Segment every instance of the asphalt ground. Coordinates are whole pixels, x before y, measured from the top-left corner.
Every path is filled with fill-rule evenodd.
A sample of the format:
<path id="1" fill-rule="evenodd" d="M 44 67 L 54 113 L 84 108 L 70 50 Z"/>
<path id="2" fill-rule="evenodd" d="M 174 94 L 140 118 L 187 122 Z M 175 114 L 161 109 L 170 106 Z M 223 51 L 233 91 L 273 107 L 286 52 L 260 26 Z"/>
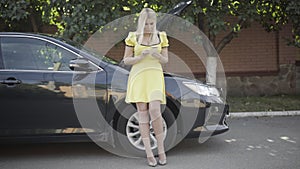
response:
<path id="1" fill-rule="evenodd" d="M 276 116 L 272 117 L 255 117 L 229 118 L 228 123 L 230 127 L 229 131 L 223 134 L 212 137 L 205 142 L 200 144 L 197 139 L 185 139 L 172 149 L 167 152 L 168 162 L 167 166 L 158 166 L 155 168 L 176 169 L 215 169 L 219 168 L 224 169 L 300 169 L 300 164 L 299 160 L 300 154 L 300 135 L 299 131 L 300 127 L 300 116 Z M 93 143 L 61 143 L 59 144 L 24 144 L 18 145 L 0 146 L 0 169 L 130 169 L 134 168 L 141 169 L 153 168 L 146 165 L 146 158 L 128 158 L 115 155 L 102 149 Z"/>

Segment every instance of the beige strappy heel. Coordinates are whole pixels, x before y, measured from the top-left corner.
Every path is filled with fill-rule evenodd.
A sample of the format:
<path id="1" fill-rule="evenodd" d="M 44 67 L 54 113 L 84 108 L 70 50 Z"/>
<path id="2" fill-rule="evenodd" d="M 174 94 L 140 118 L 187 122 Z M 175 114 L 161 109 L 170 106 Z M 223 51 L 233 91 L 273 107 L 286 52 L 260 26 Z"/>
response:
<path id="1" fill-rule="evenodd" d="M 157 166 L 157 162 L 155 158 L 154 157 L 153 153 L 151 149 L 150 137 L 150 133 L 149 116 L 148 111 L 140 111 L 139 114 L 139 126 L 142 139 L 144 145 L 147 158 L 148 164 L 149 166 L 153 167 Z"/>
<path id="2" fill-rule="evenodd" d="M 161 142 L 159 143 L 158 144 L 158 154 L 159 158 L 158 163 L 160 165 L 166 165 L 167 163 L 166 155 L 164 149 L 163 143 L 164 137 L 164 133 L 160 133 L 160 134 L 156 136 L 157 142 Z M 162 145 L 159 145 L 160 144 Z"/>
<path id="3" fill-rule="evenodd" d="M 163 119 L 161 115 L 162 114 L 155 114 L 153 113 L 151 117 L 152 119 L 152 126 L 154 130 L 156 141 L 157 139 L 157 148 L 159 157 L 158 164 L 161 165 L 165 165 L 167 164 L 165 151 L 164 148 L 164 139 L 165 135 L 163 129 Z"/>

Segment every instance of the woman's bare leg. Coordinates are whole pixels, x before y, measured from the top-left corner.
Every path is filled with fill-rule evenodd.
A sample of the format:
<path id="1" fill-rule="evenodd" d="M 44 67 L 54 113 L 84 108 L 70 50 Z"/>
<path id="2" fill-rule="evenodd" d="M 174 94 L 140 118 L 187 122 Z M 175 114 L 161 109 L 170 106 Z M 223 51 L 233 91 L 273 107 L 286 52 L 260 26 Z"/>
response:
<path id="1" fill-rule="evenodd" d="M 151 151 L 150 136 L 149 115 L 147 107 L 147 103 L 146 103 L 138 102 L 140 103 L 136 103 L 138 111 L 139 121 L 139 127 L 142 139 L 144 145 L 147 158 L 149 166 L 155 166 L 157 163 L 155 158 L 154 157 L 152 150 Z"/>
<path id="2" fill-rule="evenodd" d="M 157 146 L 158 150 L 159 160 L 160 164 L 166 164 L 166 156 L 164 148 L 164 137 L 163 126 L 163 122 L 161 110 L 161 105 L 160 101 L 156 100 L 157 101 L 151 101 L 149 104 L 149 111 L 152 122 L 152 126 L 154 130 L 155 135 L 157 142 Z"/>

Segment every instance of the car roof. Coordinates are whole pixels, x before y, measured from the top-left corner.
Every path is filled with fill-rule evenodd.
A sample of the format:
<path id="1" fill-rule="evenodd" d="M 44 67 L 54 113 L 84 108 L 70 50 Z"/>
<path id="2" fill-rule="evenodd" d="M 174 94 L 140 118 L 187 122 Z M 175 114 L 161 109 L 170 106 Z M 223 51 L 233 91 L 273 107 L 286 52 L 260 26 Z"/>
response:
<path id="1" fill-rule="evenodd" d="M 33 36 L 37 36 L 46 37 L 44 36 L 49 37 L 50 37 L 50 35 L 38 33 L 34 33 L 28 32 L 30 33 L 24 32 L 0 32 L 0 35 L 24 35 L 28 36 L 29 35 Z"/>
<path id="2" fill-rule="evenodd" d="M 37 35 L 41 35 L 42 33 L 27 32 L 0 32 L 0 35 L 32 35 L 36 36 Z M 45 35 L 47 34 L 42 34 Z"/>
<path id="3" fill-rule="evenodd" d="M 27 36 L 31 36 L 43 38 L 49 39 L 57 41 L 58 39 L 54 37 L 54 35 L 42 33 L 38 33 L 26 32 L 0 32 L 0 36 L 3 35 L 12 35 Z"/>

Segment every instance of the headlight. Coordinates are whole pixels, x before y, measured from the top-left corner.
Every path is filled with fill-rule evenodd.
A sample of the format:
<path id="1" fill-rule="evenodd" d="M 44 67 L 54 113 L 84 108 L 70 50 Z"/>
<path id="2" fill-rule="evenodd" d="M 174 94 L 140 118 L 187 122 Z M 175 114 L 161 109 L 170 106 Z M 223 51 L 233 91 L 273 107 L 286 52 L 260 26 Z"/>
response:
<path id="1" fill-rule="evenodd" d="M 220 94 L 218 90 L 214 87 L 209 86 L 193 82 L 183 82 L 184 85 L 198 94 L 206 96 L 220 96 Z"/>

